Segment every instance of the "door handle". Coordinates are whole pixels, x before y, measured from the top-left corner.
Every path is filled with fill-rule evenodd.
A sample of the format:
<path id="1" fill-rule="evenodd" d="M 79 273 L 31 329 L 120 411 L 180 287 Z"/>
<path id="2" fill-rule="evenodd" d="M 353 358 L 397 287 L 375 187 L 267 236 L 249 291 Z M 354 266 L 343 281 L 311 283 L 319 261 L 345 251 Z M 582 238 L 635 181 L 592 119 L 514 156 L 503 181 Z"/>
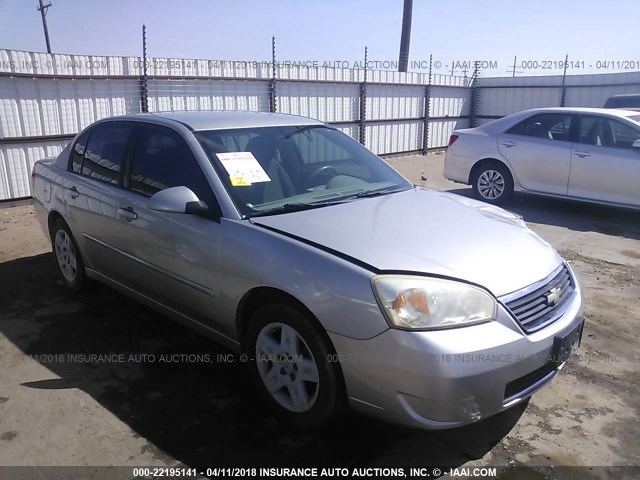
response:
<path id="1" fill-rule="evenodd" d="M 123 218 L 129 222 L 130 222 L 137 219 L 138 217 L 137 213 L 135 212 L 131 206 L 129 206 L 125 208 L 119 208 L 118 211 L 118 215 Z"/>
<path id="2" fill-rule="evenodd" d="M 72 199 L 76 199 L 79 195 L 79 193 L 76 187 L 74 186 L 67 188 L 69 195 Z"/>
<path id="3" fill-rule="evenodd" d="M 575 151 L 574 154 L 575 155 L 581 158 L 589 157 L 590 155 L 591 154 L 585 151 Z"/>
<path id="4" fill-rule="evenodd" d="M 508 148 L 510 148 L 517 145 L 516 142 L 515 142 L 511 140 L 507 140 L 507 141 L 502 142 L 502 145 Z"/>

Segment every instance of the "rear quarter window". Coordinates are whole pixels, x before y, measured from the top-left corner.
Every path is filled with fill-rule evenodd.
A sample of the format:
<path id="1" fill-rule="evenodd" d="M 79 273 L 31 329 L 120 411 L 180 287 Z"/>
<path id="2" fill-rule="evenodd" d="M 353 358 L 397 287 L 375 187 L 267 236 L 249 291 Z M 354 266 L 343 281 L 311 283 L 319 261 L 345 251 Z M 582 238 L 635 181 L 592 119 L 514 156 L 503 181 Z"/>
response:
<path id="1" fill-rule="evenodd" d="M 85 131 L 77 140 L 73 146 L 71 150 L 70 162 L 69 169 L 75 173 L 81 173 L 82 163 L 83 158 L 86 150 L 87 143 L 89 136 L 89 132 Z"/>

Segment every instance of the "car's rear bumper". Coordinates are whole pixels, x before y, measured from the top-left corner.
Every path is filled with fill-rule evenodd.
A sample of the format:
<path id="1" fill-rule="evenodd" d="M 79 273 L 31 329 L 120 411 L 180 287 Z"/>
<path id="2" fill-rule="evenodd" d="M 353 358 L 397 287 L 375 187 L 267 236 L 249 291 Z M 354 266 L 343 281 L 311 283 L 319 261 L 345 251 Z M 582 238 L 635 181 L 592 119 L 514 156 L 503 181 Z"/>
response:
<path id="1" fill-rule="evenodd" d="M 34 210 L 36 218 L 45 236 L 49 239 L 50 235 L 48 224 L 48 216 L 49 212 L 44 206 L 41 201 L 34 197 Z"/>
<path id="2" fill-rule="evenodd" d="M 450 148 L 445 152 L 444 169 L 443 174 L 445 178 L 458 183 L 469 184 L 471 169 L 475 161 L 471 158 L 460 156 L 454 153 L 452 148 Z"/>
<path id="3" fill-rule="evenodd" d="M 529 335 L 524 334 L 504 307 L 500 306 L 497 320 L 479 325 L 440 331 L 414 332 L 390 329 L 370 340 L 356 340 L 329 333 L 337 352 L 335 360 L 340 361 L 345 378 L 350 404 L 356 409 L 395 423 L 431 429 L 451 428 L 474 422 L 500 412 L 524 400 L 552 379 L 563 365 L 551 364 L 554 338 L 566 335 L 583 323 L 583 299 L 578 287 L 562 317 L 542 330 Z"/>

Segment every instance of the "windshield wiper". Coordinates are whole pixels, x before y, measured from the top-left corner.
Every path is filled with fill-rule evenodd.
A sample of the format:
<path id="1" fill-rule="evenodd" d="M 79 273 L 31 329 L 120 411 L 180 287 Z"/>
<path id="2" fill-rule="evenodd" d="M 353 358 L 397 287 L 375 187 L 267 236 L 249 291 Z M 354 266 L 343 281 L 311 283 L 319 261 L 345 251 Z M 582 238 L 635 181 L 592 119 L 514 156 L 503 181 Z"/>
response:
<path id="1" fill-rule="evenodd" d="M 281 206 L 257 212 L 249 215 L 250 218 L 262 216 L 265 216 L 283 213 L 288 213 L 302 211 L 321 207 L 327 205 L 326 203 L 308 204 L 310 203 L 287 203 Z"/>
<path id="2" fill-rule="evenodd" d="M 320 124 L 321 125 L 315 124 L 311 124 L 313 125 L 300 126 L 294 127 L 297 129 L 296 130 L 288 134 L 283 137 L 286 141 L 287 140 L 293 136 L 300 133 L 307 132 L 311 129 L 318 128 L 327 128 Z"/>
<path id="3" fill-rule="evenodd" d="M 353 196 L 356 198 L 365 198 L 379 196 L 397 192 L 402 190 L 402 188 L 393 187 L 385 187 L 381 189 L 370 190 L 366 190 L 358 193 Z"/>

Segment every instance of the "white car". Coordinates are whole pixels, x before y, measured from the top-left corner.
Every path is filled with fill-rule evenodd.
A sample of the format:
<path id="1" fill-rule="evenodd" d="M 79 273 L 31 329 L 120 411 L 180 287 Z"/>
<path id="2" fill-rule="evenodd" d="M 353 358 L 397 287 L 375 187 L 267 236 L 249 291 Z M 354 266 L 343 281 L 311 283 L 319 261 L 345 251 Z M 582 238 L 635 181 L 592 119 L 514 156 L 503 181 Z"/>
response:
<path id="1" fill-rule="evenodd" d="M 477 198 L 490 203 L 501 203 L 515 191 L 640 209 L 640 113 L 626 110 L 591 108 L 539 108 L 516 113 L 476 128 L 456 130 L 451 137 L 445 158 L 444 176 L 452 181 L 471 185 Z"/>

